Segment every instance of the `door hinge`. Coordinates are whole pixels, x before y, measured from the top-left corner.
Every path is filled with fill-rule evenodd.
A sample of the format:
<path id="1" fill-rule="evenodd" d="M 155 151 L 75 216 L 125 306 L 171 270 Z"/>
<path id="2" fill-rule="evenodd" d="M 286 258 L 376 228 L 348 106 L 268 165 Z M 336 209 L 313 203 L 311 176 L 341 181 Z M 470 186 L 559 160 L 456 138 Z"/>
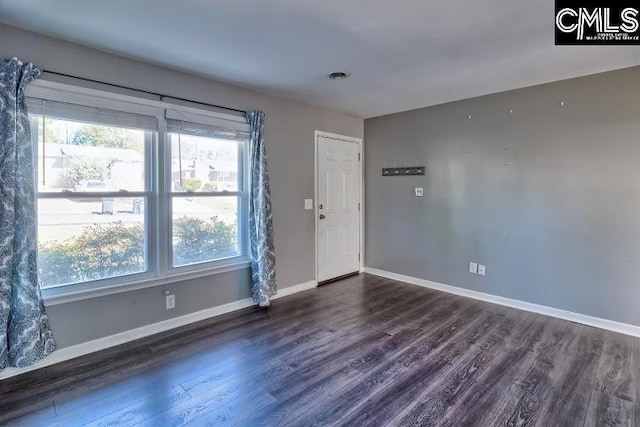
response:
<path id="1" fill-rule="evenodd" d="M 358 153 L 358 161 L 362 160 L 361 159 L 361 153 Z"/>
<path id="2" fill-rule="evenodd" d="M 358 211 L 360 211 L 360 203 L 358 203 Z"/>
<path id="3" fill-rule="evenodd" d="M 360 261 L 360 253 L 358 253 L 358 261 Z"/>

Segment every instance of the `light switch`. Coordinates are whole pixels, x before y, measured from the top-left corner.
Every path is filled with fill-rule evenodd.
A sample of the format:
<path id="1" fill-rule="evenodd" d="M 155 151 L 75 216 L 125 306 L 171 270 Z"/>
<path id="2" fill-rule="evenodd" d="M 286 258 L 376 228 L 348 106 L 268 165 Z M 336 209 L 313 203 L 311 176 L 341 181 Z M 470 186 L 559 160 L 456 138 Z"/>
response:
<path id="1" fill-rule="evenodd" d="M 305 199 L 304 202 L 304 209 L 307 210 L 312 210 L 313 208 L 313 199 Z"/>
<path id="2" fill-rule="evenodd" d="M 418 197 L 423 197 L 424 192 L 423 188 L 415 188 L 415 196 Z"/>

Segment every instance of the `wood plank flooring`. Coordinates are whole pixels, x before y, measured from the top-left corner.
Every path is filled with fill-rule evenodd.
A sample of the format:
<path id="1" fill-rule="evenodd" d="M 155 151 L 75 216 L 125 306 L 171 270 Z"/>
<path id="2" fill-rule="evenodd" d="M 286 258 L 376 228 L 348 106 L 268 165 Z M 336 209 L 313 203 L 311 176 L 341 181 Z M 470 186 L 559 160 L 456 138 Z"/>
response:
<path id="1" fill-rule="evenodd" d="M 250 308 L 12 378 L 0 381 L 0 424 L 22 426 L 401 426 L 640 426 L 640 340 L 599 329 L 425 289 L 371 275 L 363 274 L 278 300 L 267 310 Z"/>

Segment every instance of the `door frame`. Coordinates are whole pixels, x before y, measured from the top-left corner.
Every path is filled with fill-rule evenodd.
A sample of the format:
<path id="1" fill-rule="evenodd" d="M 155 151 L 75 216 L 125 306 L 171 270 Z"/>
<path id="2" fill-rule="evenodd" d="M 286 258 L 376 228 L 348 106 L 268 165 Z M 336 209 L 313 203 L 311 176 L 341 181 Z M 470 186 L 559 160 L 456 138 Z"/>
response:
<path id="1" fill-rule="evenodd" d="M 318 266 L 319 262 L 318 239 L 319 222 L 318 195 L 318 142 L 321 137 L 358 144 L 360 156 L 359 167 L 360 194 L 359 229 L 359 251 L 360 255 L 359 266 L 359 271 L 361 274 L 364 270 L 365 249 L 364 242 L 364 225 L 365 213 L 364 192 L 365 188 L 364 179 L 365 164 L 364 147 L 364 139 L 353 137 L 322 131 L 316 130 L 314 136 L 314 213 L 315 235 L 314 243 L 315 261 L 315 276 L 316 286 L 318 286 Z"/>

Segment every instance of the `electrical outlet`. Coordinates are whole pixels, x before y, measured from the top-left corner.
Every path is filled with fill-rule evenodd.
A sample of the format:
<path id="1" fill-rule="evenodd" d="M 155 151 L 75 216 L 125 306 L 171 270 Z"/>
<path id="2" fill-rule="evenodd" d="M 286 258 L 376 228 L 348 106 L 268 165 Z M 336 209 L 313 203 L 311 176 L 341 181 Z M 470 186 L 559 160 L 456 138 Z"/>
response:
<path id="1" fill-rule="evenodd" d="M 474 262 L 469 262 L 469 272 L 475 274 L 479 273 L 478 272 L 478 264 Z"/>
<path id="2" fill-rule="evenodd" d="M 424 189 L 422 188 L 415 188 L 415 196 L 418 197 L 423 197 L 424 193 Z"/>
<path id="3" fill-rule="evenodd" d="M 175 294 L 167 294 L 166 297 L 166 310 L 174 309 L 176 305 Z"/>
<path id="4" fill-rule="evenodd" d="M 486 266 L 481 264 L 478 265 L 477 273 L 480 275 L 485 276 L 486 274 Z"/>
<path id="5" fill-rule="evenodd" d="M 304 199 L 304 209 L 307 210 L 312 210 L 313 208 L 313 199 Z"/>

